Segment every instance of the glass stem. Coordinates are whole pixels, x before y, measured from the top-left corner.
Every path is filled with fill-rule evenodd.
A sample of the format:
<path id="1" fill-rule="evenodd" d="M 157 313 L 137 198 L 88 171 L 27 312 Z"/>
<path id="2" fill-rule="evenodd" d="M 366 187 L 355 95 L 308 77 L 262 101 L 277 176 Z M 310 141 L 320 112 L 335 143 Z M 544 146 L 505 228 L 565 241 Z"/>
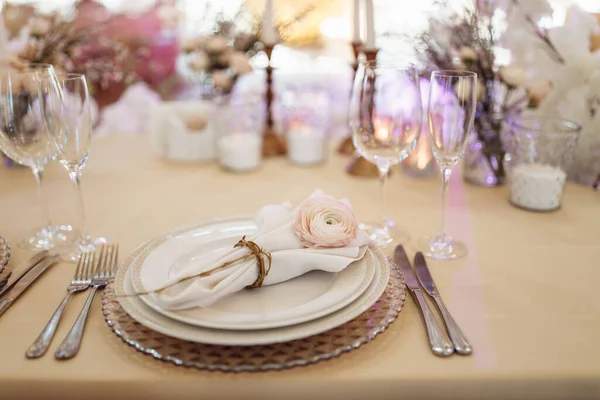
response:
<path id="1" fill-rule="evenodd" d="M 442 240 L 446 237 L 446 219 L 447 197 L 447 192 L 448 190 L 450 177 L 452 172 L 450 168 L 442 168 L 442 179 L 441 202 L 441 226 L 440 235 L 439 235 Z"/>
<path id="2" fill-rule="evenodd" d="M 51 227 L 51 223 L 48 205 L 45 194 L 43 188 L 43 184 L 42 184 L 44 168 L 34 167 L 32 170 L 37 183 L 38 192 L 38 196 L 41 206 L 43 227 L 47 228 Z"/>
<path id="3" fill-rule="evenodd" d="M 389 166 L 379 166 L 379 175 L 380 197 L 380 218 L 381 228 L 387 229 L 386 217 L 385 212 L 385 189 L 388 176 L 389 172 Z"/>
<path id="4" fill-rule="evenodd" d="M 80 184 L 80 178 L 81 174 L 79 170 L 73 170 L 69 172 L 70 178 L 74 186 L 78 193 L 80 210 L 81 238 L 84 244 L 88 242 L 87 226 L 84 205 L 83 196 Z"/>

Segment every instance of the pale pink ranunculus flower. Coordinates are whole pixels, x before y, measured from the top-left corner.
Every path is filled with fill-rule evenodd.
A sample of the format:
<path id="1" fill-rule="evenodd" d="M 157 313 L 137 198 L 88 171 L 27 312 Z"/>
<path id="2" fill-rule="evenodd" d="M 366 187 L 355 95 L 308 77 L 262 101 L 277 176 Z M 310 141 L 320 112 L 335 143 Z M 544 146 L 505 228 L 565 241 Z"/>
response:
<path id="1" fill-rule="evenodd" d="M 299 206 L 296 211 L 296 217 L 293 226 L 294 232 L 301 242 L 303 246 L 317 248 L 337 248 L 346 246 L 356 238 L 359 229 L 358 222 L 352 209 L 348 203 L 330 196 L 322 194 L 318 194 L 310 197 Z"/>

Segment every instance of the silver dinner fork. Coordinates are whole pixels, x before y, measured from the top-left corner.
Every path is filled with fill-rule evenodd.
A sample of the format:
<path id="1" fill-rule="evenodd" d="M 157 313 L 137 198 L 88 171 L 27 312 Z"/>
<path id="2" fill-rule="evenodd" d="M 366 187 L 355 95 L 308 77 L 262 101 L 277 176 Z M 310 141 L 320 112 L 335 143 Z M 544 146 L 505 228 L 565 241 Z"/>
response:
<path id="1" fill-rule="evenodd" d="M 63 312 L 66 307 L 68 302 L 73 294 L 87 289 L 90 285 L 92 277 L 95 257 L 95 253 L 93 251 L 81 253 L 73 278 L 67 288 L 67 293 L 62 301 L 34 343 L 30 346 L 26 352 L 26 357 L 31 359 L 43 356 L 46 352 L 53 338 Z"/>
<path id="2" fill-rule="evenodd" d="M 79 351 L 81 344 L 87 316 L 97 290 L 106 286 L 114 277 L 116 273 L 118 262 L 118 245 L 111 245 L 107 244 L 102 246 L 100 253 L 98 264 L 91 282 L 92 289 L 75 323 L 55 353 L 55 358 L 60 360 L 69 359 L 75 356 Z"/>

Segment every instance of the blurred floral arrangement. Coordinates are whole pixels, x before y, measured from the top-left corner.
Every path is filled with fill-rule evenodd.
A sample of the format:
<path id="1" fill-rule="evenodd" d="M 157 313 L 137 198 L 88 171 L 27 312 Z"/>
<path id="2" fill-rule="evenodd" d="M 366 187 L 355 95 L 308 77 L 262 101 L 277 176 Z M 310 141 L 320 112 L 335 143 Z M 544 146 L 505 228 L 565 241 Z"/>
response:
<path id="1" fill-rule="evenodd" d="M 131 52 L 128 46 L 118 41 L 111 40 L 106 34 L 106 30 L 99 26 L 79 26 L 76 22 L 66 21 L 57 15 L 41 15 L 33 14 L 18 36 L 11 41 L 10 47 L 13 52 L 8 61 L 16 66 L 21 66 L 33 63 L 48 63 L 53 65 L 57 71 L 61 72 L 85 74 L 90 84 L 98 88 L 106 88 L 110 83 L 121 82 L 128 84 L 135 80 L 136 55 Z"/>
<path id="2" fill-rule="evenodd" d="M 233 25 L 224 20 L 217 24 L 216 32 L 212 35 L 189 38 L 181 42 L 180 47 L 192 76 L 197 77 L 201 80 L 205 80 L 216 89 L 226 93 L 231 91 L 238 77 L 252 71 L 249 55 L 255 50 L 258 41 L 255 36 L 244 33 L 236 35 L 232 34 Z"/>
<path id="3" fill-rule="evenodd" d="M 548 52 L 529 36 L 523 34 L 528 25 L 522 25 L 520 30 L 506 31 L 503 46 L 511 50 L 513 62 L 526 70 L 531 77 L 540 82 L 544 81 L 548 82 L 544 88 L 544 96 L 540 101 L 535 113 L 542 115 L 557 115 L 576 122 L 582 125 L 576 162 L 570 178 L 588 185 L 600 185 L 600 15 L 594 15 L 573 6 L 568 9 L 566 20 L 563 25 L 542 31 L 541 35 L 546 47 L 553 50 Z M 550 8 L 545 1 L 537 0 L 541 5 L 545 5 L 547 11 Z"/>
<path id="4" fill-rule="evenodd" d="M 594 179 L 600 174 L 600 51 L 600 36 L 600 28 L 595 17 L 575 7 L 571 7 L 566 23 L 561 27 L 546 29 L 540 23 L 544 17 L 551 17 L 553 10 L 547 0 L 477 0 L 473 8 L 461 14 L 456 13 L 431 19 L 429 30 L 419 37 L 417 49 L 428 69 L 466 69 L 477 73 L 479 77 L 477 111 L 473 135 L 465 155 L 465 178 L 487 186 L 503 183 L 505 176 L 503 162 L 506 151 L 510 152 L 505 120 L 523 113 L 556 114 L 584 125 L 578 157 L 578 169 L 593 169 Z M 499 64 L 498 56 L 503 50 L 511 52 L 510 63 Z M 576 171 L 572 176 L 581 180 L 580 174 Z M 448 9 L 446 0 L 439 3 Z M 586 135 L 595 139 L 585 139 Z"/>
<path id="5" fill-rule="evenodd" d="M 206 20 L 198 21 L 198 25 L 214 24 L 211 34 L 186 38 L 180 42 L 181 57 L 184 61 L 178 62 L 180 73 L 193 81 L 205 83 L 223 93 L 230 93 L 239 77 L 252 71 L 250 58 L 263 49 L 260 39 L 262 32 L 262 22 L 259 14 L 254 14 L 252 10 L 242 5 L 232 18 L 227 18 L 221 13 L 216 13 L 216 21 L 212 23 Z M 304 20 L 314 10 L 314 6 L 306 6 L 294 12 L 291 18 L 277 22 L 277 31 L 282 41 L 289 37 L 293 26 Z M 212 15 L 209 9 L 204 15 Z M 207 8 L 211 7 L 207 3 Z"/>
<path id="6" fill-rule="evenodd" d="M 464 171 L 466 179 L 482 185 L 490 186 L 503 183 L 505 178 L 503 161 L 507 150 L 504 133 L 505 128 L 504 123 L 509 117 L 518 115 L 529 109 L 536 108 L 547 95 L 551 88 L 550 81 L 543 79 L 531 79 L 523 68 L 514 64 L 500 66 L 497 60 L 497 54 L 503 35 L 498 28 L 498 10 L 504 10 L 508 14 L 505 32 L 516 30 L 545 45 L 546 51 L 555 52 L 553 45 L 548 41 L 543 30 L 534 23 L 545 9 L 539 5 L 544 1 L 532 0 L 510 0 L 506 1 L 490 0 L 477 0 L 472 8 L 464 10 L 462 14 L 456 13 L 431 19 L 429 30 L 418 38 L 417 52 L 422 56 L 427 71 L 434 69 L 453 70 L 467 70 L 477 73 L 479 79 L 477 93 L 477 108 L 473 135 L 469 143 L 465 156 L 466 167 Z M 439 4 L 449 10 L 447 3 L 443 1 Z M 522 29 L 523 24 L 529 25 L 529 29 Z"/>

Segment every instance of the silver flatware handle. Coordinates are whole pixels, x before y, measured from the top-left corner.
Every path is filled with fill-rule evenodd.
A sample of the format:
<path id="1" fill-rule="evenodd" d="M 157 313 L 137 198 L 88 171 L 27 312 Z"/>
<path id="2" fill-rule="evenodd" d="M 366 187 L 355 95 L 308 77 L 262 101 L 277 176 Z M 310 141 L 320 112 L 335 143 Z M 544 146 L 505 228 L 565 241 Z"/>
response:
<path id="1" fill-rule="evenodd" d="M 441 327 L 425 299 L 420 289 L 416 289 L 412 291 L 415 296 L 424 321 L 429 339 L 430 346 L 433 353 L 439 356 L 445 357 L 453 354 L 454 348 L 452 343 L 445 332 Z"/>
<path id="2" fill-rule="evenodd" d="M 62 360 L 73 358 L 79 351 L 81 344 L 88 313 L 98 287 L 99 286 L 93 286 L 91 291 L 87 298 L 85 303 L 75 323 L 55 353 L 55 359 Z"/>
<path id="3" fill-rule="evenodd" d="M 440 296 L 433 296 L 435 302 L 442 316 L 455 349 L 458 354 L 464 355 L 468 355 L 472 353 L 472 348 L 465 336 L 460 329 L 443 302 Z"/>
<path id="4" fill-rule="evenodd" d="M 26 352 L 26 357 L 31 359 L 43 356 L 46 352 L 54 336 L 57 327 L 63 312 L 73 292 L 68 292 L 36 340 L 28 349 Z"/>

